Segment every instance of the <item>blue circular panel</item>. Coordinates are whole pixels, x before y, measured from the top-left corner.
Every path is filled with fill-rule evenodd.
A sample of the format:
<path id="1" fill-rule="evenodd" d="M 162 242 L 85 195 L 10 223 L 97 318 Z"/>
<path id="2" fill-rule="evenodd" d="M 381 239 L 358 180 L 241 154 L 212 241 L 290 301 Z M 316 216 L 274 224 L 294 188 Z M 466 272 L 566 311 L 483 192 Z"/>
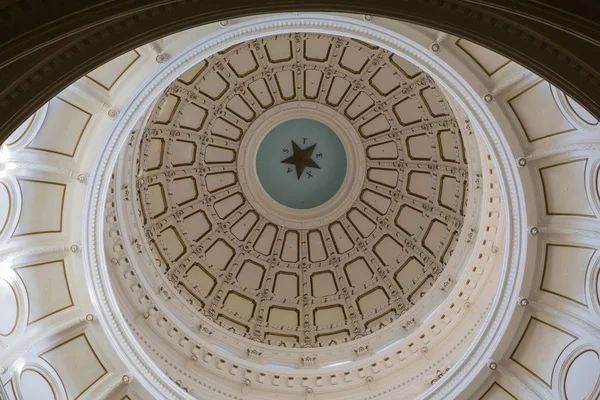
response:
<path id="1" fill-rule="evenodd" d="M 274 128 L 265 136 L 258 149 L 256 161 L 256 167 L 259 180 L 265 190 L 274 200 L 287 207 L 298 209 L 308 209 L 316 207 L 326 202 L 334 196 L 341 186 L 345 178 L 347 163 L 346 155 L 343 145 L 337 135 L 327 126 L 317 121 L 309 119 L 293 119 L 282 123 Z"/>

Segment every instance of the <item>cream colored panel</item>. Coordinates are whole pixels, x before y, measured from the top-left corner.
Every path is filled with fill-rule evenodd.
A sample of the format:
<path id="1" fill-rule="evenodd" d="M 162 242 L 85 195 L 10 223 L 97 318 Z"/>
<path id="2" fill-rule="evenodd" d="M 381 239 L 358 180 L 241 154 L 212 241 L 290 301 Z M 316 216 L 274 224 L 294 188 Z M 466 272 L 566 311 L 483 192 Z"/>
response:
<path id="1" fill-rule="evenodd" d="M 275 343 L 279 342 L 290 343 L 297 343 L 299 340 L 297 336 L 293 335 L 288 336 L 272 333 L 266 333 L 265 335 L 265 339 Z"/>
<path id="2" fill-rule="evenodd" d="M 434 188 L 434 184 L 433 179 L 430 173 L 426 172 L 410 171 L 408 175 L 407 186 L 407 192 L 410 194 L 423 199 L 429 199 L 433 194 Z"/>
<path id="3" fill-rule="evenodd" d="M 155 119 L 155 123 L 164 125 L 170 123 L 173 119 L 176 111 L 178 107 L 181 102 L 181 98 L 178 96 L 173 94 L 169 94 L 164 101 L 160 106 Z"/>
<path id="4" fill-rule="evenodd" d="M 428 87 L 420 90 L 420 96 L 423 101 L 426 108 L 430 116 L 435 118 L 447 115 L 447 111 L 444 105 L 444 103 L 439 96 L 439 92 L 430 87 Z"/>
<path id="5" fill-rule="evenodd" d="M 309 260 L 312 262 L 317 262 L 324 261 L 327 257 L 327 253 L 324 241 L 322 235 L 319 231 L 312 231 L 308 233 Z"/>
<path id="6" fill-rule="evenodd" d="M 386 234 L 374 245 L 373 250 L 375 254 L 384 265 L 394 265 L 398 257 L 402 254 L 403 246 L 397 241 L 389 235 Z"/>
<path id="7" fill-rule="evenodd" d="M 19 184 L 22 196 L 22 204 L 20 216 L 13 236 L 22 236 L 34 234 L 62 232 L 62 218 L 66 189 L 66 185 L 60 183 L 23 179 L 18 179 Z"/>
<path id="8" fill-rule="evenodd" d="M 389 123 L 386 117 L 382 113 L 377 115 L 361 125 L 359 128 L 359 132 L 363 137 L 368 138 L 376 136 L 383 133 L 389 132 L 391 128 Z"/>
<path id="9" fill-rule="evenodd" d="M 438 202 L 441 206 L 447 209 L 452 211 L 456 211 L 456 208 L 459 197 L 460 184 L 454 176 L 442 176 L 440 179 L 441 184 L 439 189 Z"/>
<path id="10" fill-rule="evenodd" d="M 234 162 L 236 158 L 236 154 L 235 150 L 218 146 L 212 145 L 208 145 L 205 151 L 205 161 L 207 164 L 222 163 L 229 163 Z"/>
<path id="11" fill-rule="evenodd" d="M 422 113 L 419 102 L 415 99 L 409 97 L 406 98 L 395 104 L 393 108 L 394 113 L 400 125 L 405 126 L 411 125 L 420 122 L 422 119 Z"/>
<path id="12" fill-rule="evenodd" d="M 140 54 L 135 49 L 112 60 L 86 75 L 92 81 L 106 90 L 111 90 L 116 83 L 127 70 L 140 58 Z"/>
<path id="13" fill-rule="evenodd" d="M 322 297 L 332 295 L 337 292 L 337 287 L 333 273 L 330 271 L 324 271 L 311 275 L 311 285 L 312 295 L 315 297 Z"/>
<path id="14" fill-rule="evenodd" d="M 564 394 L 567 400 L 572 400 L 589 399 L 592 392 L 600 377 L 600 362 L 598 353 L 594 350 L 587 350 L 577 356 L 567 369 Z"/>
<path id="15" fill-rule="evenodd" d="M 459 138 L 452 131 L 448 130 L 440 130 L 437 134 L 440 156 L 443 161 L 458 163 L 460 161 L 459 146 Z"/>
<path id="16" fill-rule="evenodd" d="M 340 254 L 342 254 L 348 251 L 353 248 L 354 244 L 347 232 L 344 228 L 341 223 L 337 222 L 331 224 L 329 228 L 330 234 L 337 252 Z"/>
<path id="17" fill-rule="evenodd" d="M 586 276 L 590 262 L 596 250 L 597 249 L 593 248 L 571 245 L 548 244 L 546 248 L 546 255 L 542 280 L 541 285 L 541 290 L 549 292 L 584 305 L 587 304 L 585 293 L 586 293 Z"/>
<path id="18" fill-rule="evenodd" d="M 315 99 L 318 97 L 321 84 L 323 80 L 324 76 L 323 72 L 316 70 L 306 70 L 304 73 L 304 95 L 309 99 Z"/>
<path id="19" fill-rule="evenodd" d="M 2 309 L 2 313 L 0 313 L 0 336 L 7 336 L 11 334 L 16 326 L 19 313 L 19 304 L 13 287 L 4 279 L 0 279 L 0 302 Z"/>
<path id="20" fill-rule="evenodd" d="M 386 325 L 390 322 L 390 320 L 394 318 L 395 314 L 394 310 L 391 310 L 370 320 L 365 323 L 365 327 L 368 329 L 373 328 L 378 328 L 382 327 Z"/>
<path id="21" fill-rule="evenodd" d="M 186 252 L 186 247 L 183 240 L 180 235 L 178 231 L 172 226 L 171 226 L 160 232 L 160 238 L 164 248 L 172 260 L 175 261 L 179 260 Z"/>
<path id="22" fill-rule="evenodd" d="M 585 172 L 587 163 L 587 159 L 581 159 L 540 168 L 540 172 L 544 194 L 546 210 L 547 215 L 563 215 L 586 216 L 595 217 L 588 200 L 585 179 Z"/>
<path id="23" fill-rule="evenodd" d="M 298 232 L 294 231 L 287 231 L 284 238 L 281 254 L 281 260 L 289 262 L 297 262 L 299 259 L 299 236 Z"/>
<path id="24" fill-rule="evenodd" d="M 197 104 L 193 103 L 189 103 L 184 105 L 181 111 L 177 121 L 180 127 L 198 132 L 203 128 L 206 119 L 208 115 L 208 111 L 204 108 Z"/>
<path id="25" fill-rule="evenodd" d="M 172 165 L 176 167 L 181 166 L 188 166 L 194 164 L 196 157 L 197 146 L 195 142 L 188 141 L 182 140 L 176 140 L 171 143 L 170 160 Z"/>
<path id="26" fill-rule="evenodd" d="M 398 157 L 398 149 L 396 144 L 393 140 L 376 145 L 372 145 L 367 148 L 367 156 L 372 160 L 396 160 Z"/>
<path id="27" fill-rule="evenodd" d="M 412 257 L 400 267 L 398 269 L 394 275 L 394 278 L 398 284 L 402 289 L 405 289 L 412 286 L 417 282 L 419 277 L 423 274 L 423 270 L 424 266 L 419 260 L 414 257 Z"/>
<path id="28" fill-rule="evenodd" d="M 285 39 L 282 40 L 280 37 L 276 37 L 275 40 L 270 40 L 266 43 L 264 47 L 268 57 L 270 63 L 279 63 L 281 62 L 290 61 L 293 57 L 292 41 Z"/>
<path id="29" fill-rule="evenodd" d="M 284 272 L 279 271 L 275 275 L 275 281 L 273 289 L 273 293 L 278 297 L 284 297 L 293 298 L 299 296 L 299 279 L 298 275 L 294 273 Z"/>
<path id="30" fill-rule="evenodd" d="M 293 308 L 289 308 L 271 307 L 268 314 L 268 320 L 269 324 L 274 325 L 281 325 L 289 327 L 299 326 L 299 311 Z"/>
<path id="31" fill-rule="evenodd" d="M 286 100 L 290 100 L 294 98 L 296 94 L 295 85 L 295 76 L 293 71 L 286 70 L 275 73 L 275 79 L 282 99 Z"/>
<path id="32" fill-rule="evenodd" d="M 247 238 L 251 231 L 259 220 L 259 218 L 257 214 L 253 212 L 248 212 L 241 218 L 232 225 L 231 229 L 231 233 L 237 238 L 241 241 L 243 241 Z"/>
<path id="33" fill-rule="evenodd" d="M 188 238 L 196 242 L 203 238 L 212 228 L 212 225 L 205 212 L 201 210 L 199 210 L 194 213 L 183 217 L 183 228 L 187 234 Z"/>
<path id="34" fill-rule="evenodd" d="M 179 76 L 178 80 L 186 84 L 190 84 L 194 82 L 199 76 L 208 66 L 208 61 L 204 60 L 195 65 Z"/>
<path id="35" fill-rule="evenodd" d="M 100 361 L 85 335 L 81 334 L 41 354 L 40 357 L 46 361 L 52 366 L 59 376 L 66 390 L 69 399 L 73 399 L 77 398 L 108 372 Z"/>
<path id="36" fill-rule="evenodd" d="M 186 272 L 187 279 L 194 285 L 193 287 L 201 290 L 207 297 L 211 294 L 217 282 L 214 276 L 198 264 L 193 264 Z"/>
<path id="37" fill-rule="evenodd" d="M 343 341 L 345 337 L 349 336 L 349 331 L 344 329 L 344 330 L 318 335 L 316 335 L 316 341 L 321 342 L 328 344 L 338 344 Z"/>
<path id="38" fill-rule="evenodd" d="M 346 109 L 344 113 L 350 120 L 354 120 L 360 116 L 373 107 L 374 103 L 370 96 L 363 92 L 361 92 L 353 98 L 349 105 Z"/>
<path id="39" fill-rule="evenodd" d="M 223 219 L 227 218 L 231 214 L 245 203 L 243 196 L 239 192 L 234 194 L 226 197 L 214 203 L 214 208 L 219 217 Z"/>
<path id="40" fill-rule="evenodd" d="M 464 39 L 459 39 L 456 43 L 458 47 L 460 47 L 489 77 L 508 64 L 510 60 L 493 51 Z"/>
<path id="41" fill-rule="evenodd" d="M 552 136 L 576 130 L 574 128 L 562 114 L 555 101 L 548 82 L 542 80 L 530 86 L 509 100 L 508 103 L 514 112 L 527 138 L 527 140 L 531 142 Z"/>
<path id="42" fill-rule="evenodd" d="M 444 223 L 436 219 L 432 220 L 422 241 L 423 246 L 433 254 L 436 254 L 440 246 L 444 245 L 444 240 L 447 233 L 447 225 Z"/>
<path id="43" fill-rule="evenodd" d="M 80 141 L 91 118 L 92 114 L 80 107 L 59 97 L 54 97 L 48 104 L 48 110 L 45 118 L 40 130 L 28 146 L 28 148 L 54 153 L 70 157 L 74 156 Z M 56 140 L 58 134 L 61 140 Z"/>
<path id="44" fill-rule="evenodd" d="M 367 177 L 370 181 L 392 188 L 396 188 L 398 182 L 399 174 L 397 170 L 393 169 L 374 168 L 370 168 L 367 172 Z"/>
<path id="45" fill-rule="evenodd" d="M 389 67 L 386 66 L 379 69 L 372 77 L 369 81 L 372 87 L 376 89 L 379 94 L 383 96 L 387 96 L 401 85 L 402 81 L 398 72 L 393 70 Z"/>
<path id="46" fill-rule="evenodd" d="M 246 260 L 242 265 L 236 276 L 237 281 L 243 286 L 253 289 L 257 290 L 261 288 L 263 279 L 265 274 L 265 269 L 262 265 L 250 260 Z"/>
<path id="47" fill-rule="evenodd" d="M 231 246 L 221 239 L 218 239 L 214 244 L 210 246 L 206 252 L 205 257 L 205 261 L 207 265 L 222 270 L 226 268 L 235 254 L 234 250 Z"/>
<path id="48" fill-rule="evenodd" d="M 222 118 L 218 118 L 215 122 L 213 126 L 211 131 L 214 136 L 217 136 L 235 141 L 237 141 L 241 138 L 242 134 L 242 129 L 228 121 Z"/>
<path id="49" fill-rule="evenodd" d="M 149 215 L 153 218 L 159 217 L 164 214 L 167 210 L 168 206 L 166 203 L 166 197 L 164 191 L 163 185 L 159 183 L 151 185 L 147 188 L 147 194 L 146 194 L 148 205 L 150 209 Z"/>
<path id="50" fill-rule="evenodd" d="M 145 166 L 146 171 L 150 171 L 158 169 L 162 167 L 163 163 L 165 143 L 164 139 L 151 139 L 147 141 L 145 153 L 146 154 L 144 168 Z"/>
<path id="51" fill-rule="evenodd" d="M 389 58 L 391 64 L 403 74 L 407 78 L 412 79 L 418 76 L 423 72 L 416 65 L 409 61 L 393 53 Z"/>
<path id="52" fill-rule="evenodd" d="M 369 265 L 363 257 L 360 257 L 348 263 L 344 267 L 344 271 L 348 280 L 349 284 L 353 287 L 357 287 L 366 282 L 370 280 L 373 276 L 373 272 Z"/>
<path id="53" fill-rule="evenodd" d="M 236 312 L 244 318 L 249 319 L 253 317 L 254 312 L 256 305 L 253 300 L 234 291 L 228 293 L 224 302 L 224 306 L 230 310 Z"/>
<path id="54" fill-rule="evenodd" d="M 171 184 L 171 198 L 175 201 L 178 206 L 184 205 L 192 201 L 197 199 L 199 196 L 197 184 L 195 178 L 191 177 L 186 177 L 173 180 Z M 164 208 L 166 211 L 166 205 L 163 199 L 156 197 L 155 200 L 157 205 L 163 203 L 165 207 Z M 162 185 L 160 185 L 161 191 L 160 196 L 165 195 L 162 192 Z M 156 195 L 160 195 L 157 192 Z"/>
<path id="55" fill-rule="evenodd" d="M 271 224 L 266 224 L 256 240 L 254 244 L 254 249 L 260 253 L 264 255 L 270 255 L 272 251 L 277 233 L 278 230 L 277 227 Z"/>
<path id="56" fill-rule="evenodd" d="M 400 208 L 395 221 L 396 225 L 401 229 L 407 234 L 411 236 L 418 232 L 420 228 L 423 223 L 424 217 L 423 212 L 412 207 L 408 205 L 402 205 Z"/>
<path id="57" fill-rule="evenodd" d="M 226 108 L 240 118 L 247 122 L 251 121 L 255 117 L 255 113 L 246 101 L 239 95 L 235 95 L 227 104 Z"/>
<path id="58" fill-rule="evenodd" d="M 411 136 L 406 139 L 407 149 L 408 155 L 410 159 L 417 160 L 429 160 L 433 157 L 434 151 L 431 140 L 427 134 L 423 133 L 418 135 Z"/>
<path id="59" fill-rule="evenodd" d="M 326 61 L 331 51 L 331 45 L 330 41 L 328 37 L 318 36 L 312 36 L 304 41 L 304 56 L 307 60 L 312 61 Z"/>
<path id="60" fill-rule="evenodd" d="M 361 73 L 362 71 L 369 61 L 369 53 L 361 47 L 348 46 L 344 49 L 341 57 L 339 63 L 341 67 L 350 72 L 356 74 Z"/>
<path id="61" fill-rule="evenodd" d="M 327 100 L 328 104 L 335 107 L 339 105 L 343 99 L 350 89 L 351 83 L 343 78 L 335 76 L 333 80 L 331 85 L 327 96 Z"/>
<path id="62" fill-rule="evenodd" d="M 221 172 L 209 174 L 206 177 L 206 187 L 209 192 L 215 192 L 220 190 L 226 188 L 230 187 L 237 183 L 237 177 L 236 173 L 231 171 Z"/>
<path id="63" fill-rule="evenodd" d="M 241 78 L 246 76 L 257 70 L 259 66 L 254 53 L 252 50 L 244 49 L 231 56 L 229 59 L 229 65 L 236 75 Z"/>
<path id="64" fill-rule="evenodd" d="M 262 108 L 268 108 L 274 104 L 274 100 L 272 96 L 268 85 L 265 79 L 262 78 L 255 81 L 248 85 L 248 89 L 251 94 L 258 102 Z"/>
<path id="65" fill-rule="evenodd" d="M 219 315 L 217 319 L 220 322 L 224 323 L 225 326 L 230 326 L 241 332 L 248 332 L 249 330 L 250 329 L 246 326 L 233 320 L 222 315 Z"/>
<path id="66" fill-rule="evenodd" d="M 365 238 L 369 236 L 375 229 L 377 225 L 374 221 L 369 218 L 363 213 L 356 209 L 352 209 L 347 215 L 349 220 L 358 232 Z"/>
<path id="67" fill-rule="evenodd" d="M 25 369 L 21 374 L 20 381 L 21 392 L 23 400 L 51 400 L 56 399 L 56 395 L 47 378 L 42 375 L 37 371 L 29 369 Z"/>
<path id="68" fill-rule="evenodd" d="M 341 305 L 335 305 L 337 306 L 318 308 L 314 311 L 314 322 L 316 326 L 332 325 L 337 323 L 342 322 L 346 319 L 344 309 Z"/>
<path id="69" fill-rule="evenodd" d="M 532 317 L 516 348 L 510 358 L 520 365 L 540 380 L 549 387 L 551 386 L 552 378 L 558 359 L 564 350 L 570 343 L 574 342 L 577 338 L 564 330 Z"/>
<path id="70" fill-rule="evenodd" d="M 504 388 L 497 383 L 495 381 L 479 400 L 519 400 Z"/>
<path id="71" fill-rule="evenodd" d="M 64 262 L 61 260 L 16 268 L 15 270 L 23 282 L 26 290 L 29 306 L 28 325 L 53 314 L 73 306 L 73 302 L 66 273 Z"/>
<path id="72" fill-rule="evenodd" d="M 212 72 L 205 75 L 196 86 L 199 92 L 212 100 L 217 100 L 221 98 L 229 88 L 229 84 L 225 78 L 221 74 L 217 72 Z"/>
<path id="73" fill-rule="evenodd" d="M 391 204 L 391 199 L 376 192 L 366 189 L 361 195 L 361 200 L 367 205 L 377 212 L 382 215 L 386 214 Z"/>
<path id="74" fill-rule="evenodd" d="M 379 287 L 364 294 L 360 296 L 357 301 L 360 312 L 364 315 L 377 308 L 383 306 L 387 306 L 389 298 L 386 293 L 383 289 Z"/>

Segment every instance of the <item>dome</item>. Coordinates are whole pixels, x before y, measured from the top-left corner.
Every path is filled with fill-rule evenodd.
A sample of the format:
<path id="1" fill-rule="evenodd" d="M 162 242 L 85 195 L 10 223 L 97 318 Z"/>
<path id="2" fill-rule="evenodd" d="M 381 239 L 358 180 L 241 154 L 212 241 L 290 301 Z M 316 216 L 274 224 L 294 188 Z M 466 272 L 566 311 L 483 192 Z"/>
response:
<path id="1" fill-rule="evenodd" d="M 131 50 L 79 79 L 28 118 L 4 143 L 0 155 L 0 395 L 10 399 L 284 399 L 297 400 L 597 398 L 600 388 L 598 218 L 599 214 L 597 118 L 559 89 L 513 61 L 465 39 L 391 19 L 331 13 L 283 13 L 242 18 L 199 26 Z"/>

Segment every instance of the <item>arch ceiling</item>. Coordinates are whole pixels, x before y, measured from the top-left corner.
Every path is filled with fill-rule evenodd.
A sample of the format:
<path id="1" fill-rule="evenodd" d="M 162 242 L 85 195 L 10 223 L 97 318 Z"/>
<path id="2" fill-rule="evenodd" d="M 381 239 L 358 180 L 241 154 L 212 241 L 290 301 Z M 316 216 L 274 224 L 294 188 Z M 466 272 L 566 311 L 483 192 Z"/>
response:
<path id="1" fill-rule="evenodd" d="M 80 78 L 25 120 L 7 139 L 0 154 L 0 385 L 0 394 L 9 399 L 143 399 L 152 398 L 325 399 L 412 398 L 519 399 L 594 399 L 600 392 L 598 217 L 599 121 L 570 96 L 515 62 L 463 38 L 379 17 L 368 20 L 373 30 L 383 26 L 414 44 L 414 48 L 377 45 L 328 26 L 333 33 L 302 31 L 254 36 L 263 20 L 249 17 L 224 24 L 208 24 L 135 48 Z M 289 212 L 265 202 L 251 173 L 254 137 L 277 121 L 302 115 L 328 122 L 345 145 L 350 177 L 337 204 L 335 197 L 315 214 Z M 264 21 L 311 19 L 363 26 L 362 16 L 298 15 L 263 17 Z M 197 40 L 218 38 L 219 47 L 202 54 Z M 228 43 L 227 34 L 247 23 L 255 27 Z M 507 150 L 500 150 L 491 133 L 497 131 Z M 462 93 L 452 77 L 467 85 Z M 482 123 L 484 113 L 493 123 Z"/>

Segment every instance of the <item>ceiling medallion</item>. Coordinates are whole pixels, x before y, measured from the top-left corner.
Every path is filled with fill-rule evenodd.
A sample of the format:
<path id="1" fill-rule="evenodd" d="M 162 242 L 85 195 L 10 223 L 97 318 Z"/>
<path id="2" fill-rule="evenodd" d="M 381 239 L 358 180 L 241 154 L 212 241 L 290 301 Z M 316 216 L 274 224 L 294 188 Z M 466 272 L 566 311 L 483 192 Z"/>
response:
<path id="1" fill-rule="evenodd" d="M 305 168 L 315 168 L 320 169 L 319 165 L 312 159 L 312 154 L 317 145 L 316 143 L 304 149 L 302 149 L 292 140 L 293 155 L 283 160 L 281 163 L 294 165 L 296 170 L 297 178 L 299 181 Z M 309 179 L 313 177 L 312 172 L 308 170 L 307 174 Z M 322 157 L 322 153 L 317 153 L 316 158 Z M 293 171 L 289 166 L 286 173 L 289 173 Z M 284 149 L 284 153 L 289 153 L 289 149 Z M 307 138 L 302 138 L 305 143 Z"/>

